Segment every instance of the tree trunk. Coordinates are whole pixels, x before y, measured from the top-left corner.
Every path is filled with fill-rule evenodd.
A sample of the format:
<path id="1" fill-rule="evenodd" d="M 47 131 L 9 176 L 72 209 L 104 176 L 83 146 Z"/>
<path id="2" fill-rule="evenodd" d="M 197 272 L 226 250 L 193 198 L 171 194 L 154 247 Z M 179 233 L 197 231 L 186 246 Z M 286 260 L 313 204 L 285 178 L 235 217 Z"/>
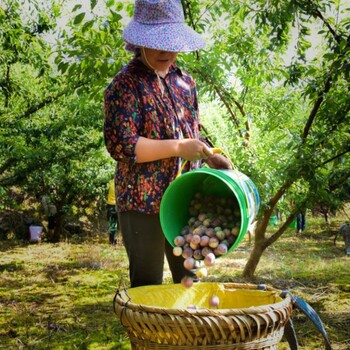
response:
<path id="1" fill-rule="evenodd" d="M 252 279 L 254 275 L 255 271 L 265 249 L 266 249 L 264 246 L 263 241 L 259 241 L 255 240 L 255 243 L 252 251 L 246 264 L 243 272 L 242 275 L 245 278 Z"/>
<path id="2" fill-rule="evenodd" d="M 325 221 L 328 227 L 330 226 L 330 213 L 328 212 L 324 212 L 324 215 Z"/>
<path id="3" fill-rule="evenodd" d="M 49 241 L 53 243 L 56 243 L 60 241 L 61 236 L 63 232 L 64 220 L 64 216 L 62 208 L 63 208 L 63 204 L 60 202 L 56 202 L 55 204 L 57 211 L 55 215 L 55 222 L 53 230 L 52 229 L 50 233 L 49 231 Z"/>
<path id="4" fill-rule="evenodd" d="M 265 235 L 268 224 L 269 219 L 271 215 L 272 211 L 270 210 L 269 214 L 262 218 L 260 222 L 257 223 L 256 232 L 254 239 L 254 246 L 252 251 L 246 264 L 243 272 L 242 277 L 249 279 L 253 278 L 255 271 L 264 252 L 271 245 L 284 233 L 296 216 L 296 212 L 292 212 L 286 219 L 286 220 L 274 234 L 269 237 L 265 237 Z"/>
<path id="5" fill-rule="evenodd" d="M 63 215 L 62 215 L 59 210 L 56 215 L 56 224 L 53 231 L 52 240 L 50 240 L 54 243 L 56 243 L 60 241 L 61 234 L 63 231 Z"/>

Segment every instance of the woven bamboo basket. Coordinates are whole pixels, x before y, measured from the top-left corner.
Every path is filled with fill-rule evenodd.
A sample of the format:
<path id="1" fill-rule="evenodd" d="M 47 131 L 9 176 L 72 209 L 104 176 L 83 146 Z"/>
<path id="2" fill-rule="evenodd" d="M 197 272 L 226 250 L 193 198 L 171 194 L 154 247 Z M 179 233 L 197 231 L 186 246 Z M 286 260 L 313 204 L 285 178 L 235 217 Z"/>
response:
<path id="1" fill-rule="evenodd" d="M 149 286 L 118 290 L 114 299 L 114 310 L 128 334 L 133 350 L 145 350 L 160 349 L 173 350 L 246 349 L 256 349 L 271 350 L 276 349 L 283 335 L 285 323 L 289 320 L 292 310 L 292 302 L 288 294 L 284 300 L 280 296 L 280 291 L 268 287 L 264 290 L 258 290 L 257 285 L 249 284 L 219 283 L 201 282 L 188 289 L 176 284 L 171 285 Z M 211 308 L 208 303 L 209 297 L 214 294 L 219 296 L 221 302 L 217 308 Z"/>

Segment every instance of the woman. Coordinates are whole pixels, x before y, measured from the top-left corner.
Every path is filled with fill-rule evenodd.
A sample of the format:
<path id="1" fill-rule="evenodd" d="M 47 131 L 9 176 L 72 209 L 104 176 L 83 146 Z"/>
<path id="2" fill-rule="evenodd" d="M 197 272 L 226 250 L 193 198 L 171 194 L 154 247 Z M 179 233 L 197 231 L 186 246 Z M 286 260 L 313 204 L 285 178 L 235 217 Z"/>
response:
<path id="1" fill-rule="evenodd" d="M 104 118 L 104 132 L 106 147 L 112 157 L 117 161 L 115 178 L 116 188 L 116 199 L 119 222 L 124 244 L 128 255 L 131 287 L 162 283 L 165 252 L 174 283 L 179 283 L 184 276 L 192 274 L 183 267 L 183 257 L 174 257 L 171 245 L 167 242 L 162 231 L 159 218 L 160 201 L 166 189 L 175 178 L 184 159 L 188 161 L 183 171 L 193 170 L 201 166 L 201 161 L 205 160 L 210 167 L 219 168 L 230 168 L 230 163 L 226 158 L 212 152 L 210 145 L 200 134 L 197 95 L 195 83 L 189 74 L 181 70 L 175 63 L 178 53 L 196 50 L 205 47 L 205 42 L 200 35 L 185 24 L 182 6 L 180 0 L 136 0 L 134 17 L 123 32 L 123 37 L 127 44 L 126 48 L 134 52 L 136 56 L 117 74 L 105 91 Z"/>

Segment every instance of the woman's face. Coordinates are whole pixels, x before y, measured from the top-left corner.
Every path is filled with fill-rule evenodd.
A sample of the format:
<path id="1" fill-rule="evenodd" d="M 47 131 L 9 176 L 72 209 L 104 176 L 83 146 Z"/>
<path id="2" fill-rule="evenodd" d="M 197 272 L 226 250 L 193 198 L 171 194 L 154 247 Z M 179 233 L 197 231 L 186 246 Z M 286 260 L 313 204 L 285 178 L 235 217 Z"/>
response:
<path id="1" fill-rule="evenodd" d="M 178 53 L 176 52 L 170 52 L 147 48 L 143 48 L 141 51 L 141 57 L 143 62 L 148 66 L 153 69 L 157 71 L 163 72 L 168 70 L 171 64 L 176 60 Z"/>

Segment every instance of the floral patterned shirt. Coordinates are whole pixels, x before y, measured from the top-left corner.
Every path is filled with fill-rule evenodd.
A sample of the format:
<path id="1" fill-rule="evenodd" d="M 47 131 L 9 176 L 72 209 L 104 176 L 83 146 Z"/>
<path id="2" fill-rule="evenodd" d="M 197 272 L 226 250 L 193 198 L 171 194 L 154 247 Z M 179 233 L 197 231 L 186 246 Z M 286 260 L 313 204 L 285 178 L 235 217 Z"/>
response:
<path id="1" fill-rule="evenodd" d="M 168 73 L 164 79 L 159 77 L 138 59 L 134 58 L 118 72 L 105 91 L 104 112 L 104 134 L 106 147 L 111 156 L 117 161 L 115 178 L 116 186 L 116 200 L 117 210 L 121 212 L 131 210 L 147 213 L 159 213 L 161 199 L 166 189 L 175 178 L 181 166 L 181 159 L 174 157 L 151 162 L 141 163 L 136 163 L 135 146 L 140 136 L 153 139 L 166 139 L 199 138 L 205 141 L 200 135 L 199 130 L 197 93 L 194 81 L 188 73 L 181 71 L 174 63 L 170 68 Z M 198 161 L 187 163 L 184 171 L 193 170 L 202 164 Z"/>

